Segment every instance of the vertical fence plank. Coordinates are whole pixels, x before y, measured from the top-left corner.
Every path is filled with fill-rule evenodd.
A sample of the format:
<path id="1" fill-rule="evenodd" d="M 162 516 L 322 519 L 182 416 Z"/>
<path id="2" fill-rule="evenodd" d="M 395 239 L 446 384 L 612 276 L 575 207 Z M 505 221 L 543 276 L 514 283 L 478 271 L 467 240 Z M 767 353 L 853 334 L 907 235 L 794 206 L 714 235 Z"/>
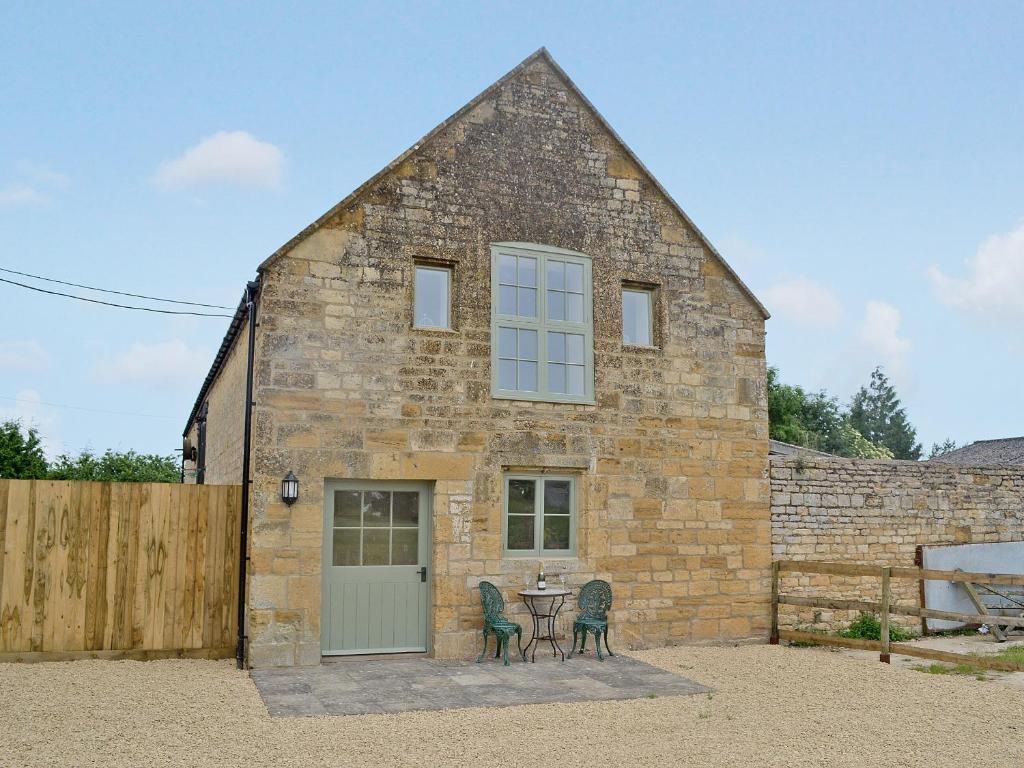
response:
<path id="1" fill-rule="evenodd" d="M 178 582 L 178 545 L 180 509 L 181 505 L 178 500 L 171 498 L 168 485 L 166 489 L 161 489 L 167 497 L 166 554 L 163 578 L 163 587 L 164 603 L 161 624 L 161 635 L 159 641 L 162 648 L 170 648 L 181 647 L 174 618 L 180 590 Z"/>
<path id="2" fill-rule="evenodd" d="M 54 579 L 57 543 L 59 538 L 59 517 L 62 501 L 61 484 L 53 481 L 32 481 L 32 503 L 35 509 L 35 541 L 33 551 L 33 623 L 30 651 L 46 651 L 53 647 L 53 627 L 54 615 L 62 606 L 60 595 L 60 579 Z"/>
<path id="3" fill-rule="evenodd" d="M 197 556 L 196 539 L 198 529 L 199 503 L 198 485 L 188 485 L 186 495 L 187 499 L 183 564 L 184 572 L 184 580 L 182 592 L 181 635 L 181 647 L 186 648 L 197 647 L 193 644 L 195 615 L 194 613 L 197 579 L 196 554 Z"/>
<path id="4" fill-rule="evenodd" d="M 239 541 L 238 516 L 234 513 L 237 508 L 234 497 L 236 490 L 234 486 L 221 486 L 221 505 L 224 511 L 224 525 L 225 539 L 222 551 L 224 579 L 221 593 L 220 646 L 230 646 L 234 640 L 234 628 L 236 624 L 236 606 L 234 598 L 237 592 L 237 570 L 239 557 L 238 552 Z"/>
<path id="5" fill-rule="evenodd" d="M 110 529 L 113 516 L 111 506 L 111 483 L 96 483 L 91 485 L 90 503 L 87 516 L 90 539 L 87 588 L 85 608 L 86 620 L 84 649 L 93 650 L 104 648 L 108 611 L 107 589 L 108 573 L 111 563 L 109 556 Z"/>
<path id="6" fill-rule="evenodd" d="M 891 569 L 887 567 L 882 569 L 881 576 L 880 624 L 880 640 L 881 644 L 880 657 L 880 661 L 890 663 L 889 611 L 891 595 L 891 587 L 890 583 Z"/>
<path id="7" fill-rule="evenodd" d="M 4 538 L 0 563 L 2 570 L 0 577 L 0 651 L 14 650 L 19 644 L 22 622 L 24 618 L 23 583 L 21 575 L 24 565 L 23 559 L 26 511 L 19 503 L 19 491 L 24 490 L 23 484 L 5 480 L 0 482 L 0 493 L 2 493 Z"/>
<path id="8" fill-rule="evenodd" d="M 2 599 L 5 576 L 5 568 L 7 536 L 6 534 L 7 528 L 8 495 L 10 487 L 10 481 L 4 479 L 0 479 L 0 616 L 3 616 L 3 603 Z M 2 648 L 2 639 L 0 639 L 0 648 Z"/>
<path id="9" fill-rule="evenodd" d="M 86 611 L 90 539 L 96 534 L 89 530 L 89 511 L 94 483 L 89 482 L 67 483 L 64 506 L 61 511 L 60 543 L 63 550 L 64 564 L 63 572 L 58 576 L 62 582 L 62 593 L 65 597 L 65 608 L 63 612 L 63 638 L 60 645 L 75 650 L 84 650 L 86 646 Z"/>
<path id="10" fill-rule="evenodd" d="M 190 643 L 193 647 L 204 647 L 206 594 L 208 547 L 209 511 L 209 493 L 199 494 L 196 539 L 196 556 L 195 575 L 196 583 L 193 601 L 192 636 Z"/>
<path id="11" fill-rule="evenodd" d="M 132 521 L 132 528 L 138 532 L 137 536 L 129 538 L 132 547 L 133 577 L 127 586 L 133 591 L 129 648 L 145 648 L 146 642 L 148 596 L 150 589 L 150 564 L 152 557 L 154 535 L 153 531 L 154 515 L 150 490 L 143 485 L 132 489 L 133 501 L 131 505 Z"/>
<path id="12" fill-rule="evenodd" d="M 119 483 L 112 491 L 117 500 L 117 534 L 115 544 L 117 555 L 116 579 L 113 590 L 112 601 L 114 616 L 110 649 L 131 649 L 134 599 L 134 586 L 136 579 L 136 556 L 138 537 L 137 518 L 133 513 L 137 500 L 138 489 Z"/>
<path id="13" fill-rule="evenodd" d="M 208 532 L 207 572 L 208 576 L 206 587 L 206 608 L 204 634 L 204 645 L 212 646 L 219 643 L 219 609 L 223 579 L 222 554 L 224 535 L 221 501 L 217 492 L 211 492 L 210 497 L 210 516 Z"/>

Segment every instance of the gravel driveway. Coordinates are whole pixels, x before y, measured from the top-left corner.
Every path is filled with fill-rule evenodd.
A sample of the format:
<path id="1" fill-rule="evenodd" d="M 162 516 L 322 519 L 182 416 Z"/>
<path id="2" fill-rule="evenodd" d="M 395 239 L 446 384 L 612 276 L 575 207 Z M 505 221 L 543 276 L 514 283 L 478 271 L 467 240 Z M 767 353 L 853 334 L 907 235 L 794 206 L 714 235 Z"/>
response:
<path id="1" fill-rule="evenodd" d="M 713 695 L 345 717 L 269 718 L 250 678 L 227 662 L 190 661 L 50 663 L 0 666 L 0 765 L 11 766 L 232 766 L 246 767 L 520 765 L 570 767 L 590 763 L 612 766 L 929 766 L 965 762 L 970 765 L 1019 766 L 1024 762 L 1024 692 L 964 678 L 933 676 L 824 651 L 765 646 L 722 648 L 676 648 L 632 654 L 717 689 Z"/>

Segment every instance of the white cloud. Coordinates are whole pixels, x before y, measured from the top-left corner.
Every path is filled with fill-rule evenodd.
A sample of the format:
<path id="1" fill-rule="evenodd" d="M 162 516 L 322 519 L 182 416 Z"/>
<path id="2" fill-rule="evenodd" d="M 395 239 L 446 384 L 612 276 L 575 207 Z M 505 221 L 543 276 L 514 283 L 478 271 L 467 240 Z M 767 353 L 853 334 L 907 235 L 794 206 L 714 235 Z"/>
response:
<path id="1" fill-rule="evenodd" d="M 895 307 L 887 303 L 878 301 L 867 301 L 864 319 L 858 331 L 858 338 L 860 342 L 873 357 L 873 364 L 882 364 L 897 380 L 906 373 L 907 358 L 912 345 L 910 340 L 899 335 L 902 318 L 900 311 Z"/>
<path id="2" fill-rule="evenodd" d="M 835 292 L 826 286 L 803 277 L 782 281 L 760 292 L 761 297 L 773 316 L 790 319 L 798 324 L 812 328 L 835 328 L 840 322 L 843 314 L 841 302 Z"/>
<path id="3" fill-rule="evenodd" d="M 39 433 L 45 455 L 51 459 L 66 451 L 66 447 L 60 435 L 59 417 L 57 411 L 41 402 L 42 398 L 38 391 L 30 389 L 18 391 L 13 400 L 0 400 L 0 421 L 14 420 L 20 422 L 25 428 L 34 427 Z"/>
<path id="4" fill-rule="evenodd" d="M 19 206 L 44 205 L 50 202 L 50 197 L 33 186 L 21 183 L 15 183 L 0 189 L 0 206 Z"/>
<path id="5" fill-rule="evenodd" d="M 0 372 L 9 373 L 44 373 L 50 366 L 50 355 L 37 341 L 29 341 L 0 341 Z"/>
<path id="6" fill-rule="evenodd" d="M 284 167 L 284 154 L 273 144 L 260 141 L 245 131 L 222 131 L 203 139 L 178 158 L 161 164 L 154 177 L 154 183 L 166 189 L 176 189 L 213 184 L 232 184 L 240 186 L 273 187 L 280 183 Z"/>
<path id="7" fill-rule="evenodd" d="M 21 172 L 35 183 L 39 185 L 56 189 L 65 189 L 70 185 L 70 181 L 69 177 L 46 166 L 26 162 L 21 164 Z"/>
<path id="8" fill-rule="evenodd" d="M 935 266 L 929 268 L 928 273 L 938 297 L 946 305 L 957 309 L 995 318 L 1024 318 L 1024 235 L 1024 222 L 1008 233 L 989 237 L 981 244 L 973 257 L 966 262 L 967 276 L 962 278 L 949 277 Z"/>
<path id="9" fill-rule="evenodd" d="M 100 362 L 95 371 L 96 377 L 102 382 L 108 384 L 148 384 L 163 388 L 172 388 L 182 386 L 195 386 L 205 375 L 213 358 L 206 349 L 191 349 L 184 341 L 177 339 L 153 344 L 135 343 L 125 352 Z"/>

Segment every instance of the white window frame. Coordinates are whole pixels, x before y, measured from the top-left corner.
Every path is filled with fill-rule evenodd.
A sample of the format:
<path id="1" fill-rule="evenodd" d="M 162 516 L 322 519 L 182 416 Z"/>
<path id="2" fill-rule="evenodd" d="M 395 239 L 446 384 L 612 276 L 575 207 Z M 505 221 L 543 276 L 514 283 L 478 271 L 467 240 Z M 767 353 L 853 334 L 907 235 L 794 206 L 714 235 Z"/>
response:
<path id="1" fill-rule="evenodd" d="M 655 336 L 654 314 L 655 294 L 655 288 L 629 284 L 623 284 L 621 291 L 622 326 L 622 342 L 624 346 L 645 349 L 652 349 L 657 348 Z M 625 297 L 626 293 L 646 294 L 647 298 L 647 325 L 650 344 L 640 344 L 626 340 L 625 333 L 626 329 L 625 312 Z"/>
<path id="2" fill-rule="evenodd" d="M 427 330 L 452 330 L 452 300 L 454 275 L 451 267 L 417 262 L 413 266 L 413 301 L 412 312 L 413 328 Z M 416 303 L 417 301 L 416 276 L 420 270 L 445 273 L 447 277 L 447 296 L 445 326 L 420 325 L 417 321 Z"/>
<path id="3" fill-rule="evenodd" d="M 534 473 L 506 473 L 503 478 L 502 499 L 501 545 L 503 558 L 573 558 L 577 556 L 577 522 L 578 518 L 577 499 L 577 479 L 574 475 Z M 534 517 L 534 547 L 529 550 L 510 550 L 507 545 L 508 523 L 509 482 L 513 480 L 529 480 L 535 482 Z M 567 481 L 570 487 L 569 550 L 549 550 L 543 548 L 543 519 L 544 485 L 545 481 Z"/>
<path id="4" fill-rule="evenodd" d="M 491 247 L 491 292 L 492 312 L 491 335 L 491 381 L 492 397 L 499 399 L 524 400 L 548 402 L 595 404 L 594 385 L 593 288 L 592 262 L 589 256 L 574 251 L 528 243 L 493 243 Z M 501 389 L 499 377 L 499 330 L 502 327 L 537 331 L 538 353 L 538 390 L 534 391 Z M 537 259 L 537 318 L 530 318 L 501 314 L 499 310 L 499 259 L 501 255 L 526 256 Z M 548 385 L 548 332 L 579 334 L 584 336 L 584 392 L 580 395 L 550 392 Z M 582 322 L 547 320 L 547 263 L 549 259 L 579 264 L 583 267 L 584 298 Z"/>

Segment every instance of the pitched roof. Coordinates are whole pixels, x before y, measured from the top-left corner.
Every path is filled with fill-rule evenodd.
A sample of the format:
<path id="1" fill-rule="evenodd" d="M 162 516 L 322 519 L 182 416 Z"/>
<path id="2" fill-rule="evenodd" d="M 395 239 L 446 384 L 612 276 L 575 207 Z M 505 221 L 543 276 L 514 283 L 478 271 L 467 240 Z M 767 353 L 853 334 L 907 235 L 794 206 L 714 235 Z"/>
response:
<path id="1" fill-rule="evenodd" d="M 186 423 L 183 433 L 183 437 L 187 436 L 209 391 L 226 361 L 243 325 L 247 319 L 247 302 L 249 290 L 258 291 L 259 277 L 255 281 L 251 282 L 244 291 L 208 373 L 202 384 Z"/>
<path id="2" fill-rule="evenodd" d="M 930 460 L 936 463 L 943 463 L 963 465 L 1024 465 L 1024 437 L 1009 438 L 978 441 Z"/>
<path id="3" fill-rule="evenodd" d="M 541 47 L 502 77 L 437 126 L 367 181 L 297 234 L 261 263 L 257 270 L 262 273 L 275 261 L 319 229 L 341 211 L 356 203 L 362 194 L 375 186 L 383 178 L 399 166 L 435 137 L 498 90 L 508 81 L 513 78 L 537 60 L 543 60 L 564 82 L 567 87 L 589 110 L 602 128 L 607 131 L 659 192 L 663 195 L 675 211 L 697 235 L 701 242 L 717 259 L 739 287 L 767 320 L 770 313 L 668 192 L 640 160 L 551 56 L 545 47 Z"/>

